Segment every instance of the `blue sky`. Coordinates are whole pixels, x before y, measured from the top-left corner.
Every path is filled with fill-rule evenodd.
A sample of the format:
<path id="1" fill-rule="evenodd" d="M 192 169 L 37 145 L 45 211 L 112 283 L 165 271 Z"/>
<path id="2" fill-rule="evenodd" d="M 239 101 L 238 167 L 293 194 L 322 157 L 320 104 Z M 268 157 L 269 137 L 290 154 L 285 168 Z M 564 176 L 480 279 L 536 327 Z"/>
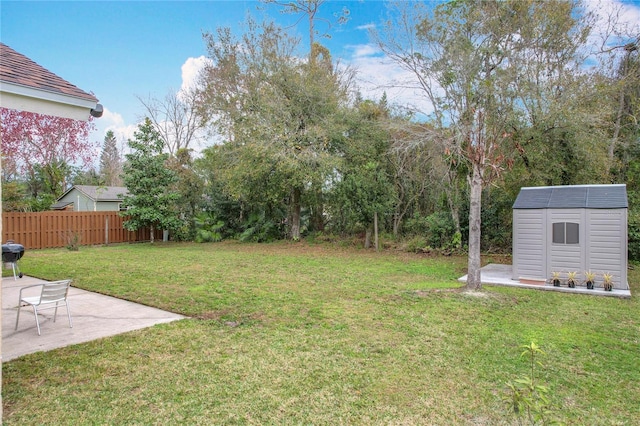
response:
<path id="1" fill-rule="evenodd" d="M 130 135 L 144 109 L 135 96 L 163 98 L 170 90 L 179 90 L 183 82 L 182 66 L 189 66 L 189 58 L 197 58 L 207 54 L 201 33 L 214 31 L 218 27 L 229 26 L 239 35 L 248 12 L 258 21 L 268 16 L 284 26 L 296 25 L 290 29 L 306 41 L 308 28 L 303 18 L 296 26 L 297 16 L 281 14 L 279 7 L 246 0 L 225 1 L 11 1 L 1 0 L 0 5 L 0 40 L 14 49 L 82 89 L 95 94 L 106 109 L 105 115 L 97 121 L 98 129 L 94 137 L 102 141 L 106 128 L 121 129 L 120 135 L 123 139 Z M 332 14 L 348 7 L 351 18 L 347 24 L 330 28 L 321 22 L 316 24 L 320 32 L 330 32 L 331 38 L 318 39 L 330 49 L 334 58 L 348 64 L 369 41 L 366 26 L 380 21 L 387 9 L 382 1 L 331 1 L 322 6 L 322 15 L 335 21 Z"/>
<path id="2" fill-rule="evenodd" d="M 223 26 L 230 26 L 239 35 L 248 12 L 259 22 L 268 17 L 285 27 L 294 26 L 291 30 L 305 41 L 309 30 L 304 19 L 297 23 L 298 16 L 280 14 L 280 7 L 249 0 L 222 1 L 218 0 L 186 1 L 18 1 L 0 0 L 0 40 L 83 90 L 94 93 L 106 109 L 104 116 L 96 121 L 98 129 L 91 138 L 102 143 L 106 129 L 114 130 L 122 146 L 132 134 L 145 110 L 135 96 L 162 98 L 171 90 L 178 90 L 194 71 L 199 58 L 207 54 L 202 34 Z M 321 7 L 321 15 L 334 21 L 333 14 L 347 7 L 350 11 L 350 19 L 345 25 L 329 28 L 323 23 L 317 23 L 318 31 L 331 33 L 331 39 L 318 39 L 331 50 L 333 58 L 358 69 L 361 80 L 360 87 L 366 97 L 379 97 L 385 90 L 392 102 L 402 103 L 411 99 L 411 94 L 406 91 L 381 86 L 394 79 L 402 79 L 403 71 L 381 58 L 381 54 L 369 39 L 366 28 L 380 23 L 386 14 L 386 5 L 383 1 L 369 0 L 329 1 Z M 623 1 L 627 6 L 625 19 L 636 25 L 640 23 L 640 0 L 585 0 L 595 10 Z"/>

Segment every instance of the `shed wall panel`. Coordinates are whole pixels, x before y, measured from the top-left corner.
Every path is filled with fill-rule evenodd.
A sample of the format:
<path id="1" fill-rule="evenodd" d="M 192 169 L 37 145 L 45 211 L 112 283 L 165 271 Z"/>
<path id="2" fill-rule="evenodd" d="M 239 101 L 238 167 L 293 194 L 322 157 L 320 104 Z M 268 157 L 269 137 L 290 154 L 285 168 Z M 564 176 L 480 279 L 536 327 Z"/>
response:
<path id="1" fill-rule="evenodd" d="M 522 277 L 544 279 L 544 248 L 545 244 L 544 221 L 543 209 L 532 209 L 530 210 L 514 210 L 514 238 L 513 240 L 514 248 L 512 277 L 515 281 Z"/>
<path id="2" fill-rule="evenodd" d="M 590 237 L 587 249 L 587 268 L 598 275 L 596 282 L 601 282 L 603 272 L 613 274 L 614 288 L 627 289 L 627 226 L 626 209 L 589 209 L 586 216 L 590 226 Z"/>

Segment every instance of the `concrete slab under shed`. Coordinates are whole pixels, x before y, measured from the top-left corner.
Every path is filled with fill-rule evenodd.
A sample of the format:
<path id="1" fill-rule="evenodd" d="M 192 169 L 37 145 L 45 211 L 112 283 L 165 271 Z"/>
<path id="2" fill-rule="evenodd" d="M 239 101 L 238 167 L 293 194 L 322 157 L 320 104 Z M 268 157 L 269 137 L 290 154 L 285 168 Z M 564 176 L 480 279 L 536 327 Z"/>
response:
<path id="1" fill-rule="evenodd" d="M 612 297 L 626 298 L 630 298 L 631 294 L 630 290 L 623 290 L 615 289 L 612 291 L 606 291 L 598 288 L 591 290 L 579 286 L 575 288 L 561 287 L 554 287 L 551 283 L 537 284 L 527 284 L 511 278 L 512 274 L 512 265 L 494 264 L 489 264 L 481 269 L 481 281 L 483 285 L 497 285 L 549 291 L 553 291 L 578 294 L 583 294 Z M 460 282 L 466 282 L 468 276 L 465 275 L 457 280 Z"/>

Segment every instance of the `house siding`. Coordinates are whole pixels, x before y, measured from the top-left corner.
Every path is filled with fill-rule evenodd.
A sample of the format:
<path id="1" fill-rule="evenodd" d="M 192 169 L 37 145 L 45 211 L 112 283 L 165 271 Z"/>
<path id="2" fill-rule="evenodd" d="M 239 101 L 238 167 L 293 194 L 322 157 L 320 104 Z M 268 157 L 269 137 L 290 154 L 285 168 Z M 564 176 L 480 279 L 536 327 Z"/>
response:
<path id="1" fill-rule="evenodd" d="M 85 194 L 75 189 L 73 189 L 61 197 L 58 201 L 61 202 L 66 202 L 73 203 L 73 210 L 78 212 L 85 211 L 119 211 L 120 207 L 121 201 L 107 201 L 101 200 L 96 202 Z"/>
<path id="2" fill-rule="evenodd" d="M 83 194 L 78 191 L 74 190 L 61 197 L 58 201 L 61 202 L 66 202 L 73 203 L 74 207 L 73 208 L 74 211 L 93 211 L 93 201 Z M 90 209 L 86 206 L 92 205 Z"/>

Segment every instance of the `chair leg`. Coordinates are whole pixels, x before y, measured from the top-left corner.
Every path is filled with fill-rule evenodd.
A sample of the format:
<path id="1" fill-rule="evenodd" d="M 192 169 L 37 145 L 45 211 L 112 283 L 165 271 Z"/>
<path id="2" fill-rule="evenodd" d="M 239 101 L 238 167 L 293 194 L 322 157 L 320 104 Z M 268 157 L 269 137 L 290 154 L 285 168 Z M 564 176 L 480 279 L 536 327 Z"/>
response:
<path id="1" fill-rule="evenodd" d="M 55 324 L 56 320 L 58 307 L 59 302 L 56 302 L 55 308 L 54 311 L 54 317 L 53 321 Z"/>
<path id="2" fill-rule="evenodd" d="M 66 308 L 69 322 L 70 328 L 72 328 L 72 322 L 69 308 L 69 304 L 68 301 L 65 301 Z"/>
<path id="3" fill-rule="evenodd" d="M 22 306 L 21 302 L 18 307 L 18 310 L 16 320 L 15 330 L 17 330 L 18 326 L 19 319 L 21 307 L 22 307 Z"/>
<path id="4" fill-rule="evenodd" d="M 38 318 L 37 309 L 35 305 L 33 305 L 34 313 L 37 327 L 38 335 L 41 335 L 41 331 L 40 329 L 39 322 Z"/>

